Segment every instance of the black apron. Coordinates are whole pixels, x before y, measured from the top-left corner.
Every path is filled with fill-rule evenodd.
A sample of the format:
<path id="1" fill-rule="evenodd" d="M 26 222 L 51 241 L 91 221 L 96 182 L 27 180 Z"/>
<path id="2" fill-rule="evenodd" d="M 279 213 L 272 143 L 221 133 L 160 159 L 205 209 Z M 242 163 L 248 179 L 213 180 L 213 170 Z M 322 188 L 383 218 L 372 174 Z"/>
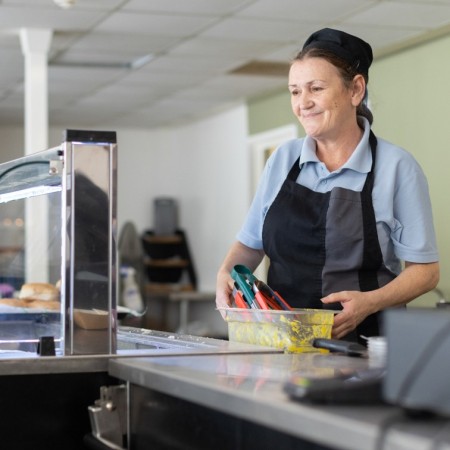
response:
<path id="1" fill-rule="evenodd" d="M 395 275 L 385 267 L 378 238 L 372 199 L 377 140 L 371 131 L 369 140 L 372 154 L 372 166 L 361 192 L 337 187 L 326 193 L 316 192 L 296 182 L 301 170 L 298 158 L 292 167 L 277 196 L 266 214 L 262 232 L 264 250 L 270 261 L 268 276 L 268 284 L 277 291 L 294 307 L 328 309 L 342 309 L 340 303 L 325 305 L 319 300 L 326 295 L 344 290 L 368 291 L 377 289 L 394 279 Z M 367 317 L 354 331 L 343 339 L 356 340 L 360 335 L 373 336 L 380 334 L 379 312 Z"/>

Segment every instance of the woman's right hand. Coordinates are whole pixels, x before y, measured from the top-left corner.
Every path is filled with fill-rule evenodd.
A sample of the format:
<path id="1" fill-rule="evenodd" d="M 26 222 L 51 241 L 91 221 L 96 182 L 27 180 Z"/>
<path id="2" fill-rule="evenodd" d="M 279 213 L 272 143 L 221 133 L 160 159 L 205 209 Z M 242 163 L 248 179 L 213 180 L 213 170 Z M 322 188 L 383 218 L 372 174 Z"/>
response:
<path id="1" fill-rule="evenodd" d="M 234 280 L 232 278 L 230 273 L 222 269 L 217 275 L 216 292 L 216 307 L 232 307 L 232 292 L 234 284 Z"/>
<path id="2" fill-rule="evenodd" d="M 258 266 L 264 256 L 263 250 L 259 250 L 253 249 L 244 245 L 239 242 L 235 242 L 231 247 L 221 267 L 218 272 L 216 282 L 216 307 L 230 307 L 233 303 L 232 293 L 234 285 L 234 281 L 231 275 L 232 268 L 237 264 L 242 264 L 247 266 L 252 270 Z"/>

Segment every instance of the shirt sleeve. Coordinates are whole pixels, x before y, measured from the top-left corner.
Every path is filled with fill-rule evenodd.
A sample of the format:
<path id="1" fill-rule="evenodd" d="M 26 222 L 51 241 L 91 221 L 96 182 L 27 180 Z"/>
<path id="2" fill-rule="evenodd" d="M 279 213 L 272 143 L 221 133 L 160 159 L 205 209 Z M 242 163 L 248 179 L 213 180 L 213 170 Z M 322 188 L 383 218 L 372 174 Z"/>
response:
<path id="1" fill-rule="evenodd" d="M 374 194 L 380 207 L 380 217 L 376 219 L 384 221 L 388 233 L 388 237 L 394 250 L 395 255 L 402 260 L 417 263 L 426 263 L 437 262 L 439 258 L 433 221 L 432 207 L 430 198 L 428 184 L 424 172 L 415 159 L 406 151 L 395 147 L 383 149 L 384 157 L 379 160 L 381 166 L 377 172 L 379 179 Z M 380 236 L 381 242 L 382 245 L 383 236 Z"/>

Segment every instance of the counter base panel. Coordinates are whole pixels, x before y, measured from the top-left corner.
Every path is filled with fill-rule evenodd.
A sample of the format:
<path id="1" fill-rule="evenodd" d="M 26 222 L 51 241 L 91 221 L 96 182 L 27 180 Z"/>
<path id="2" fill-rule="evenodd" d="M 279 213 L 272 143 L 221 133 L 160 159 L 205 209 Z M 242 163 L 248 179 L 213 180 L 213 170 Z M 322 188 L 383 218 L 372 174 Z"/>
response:
<path id="1" fill-rule="evenodd" d="M 106 373 L 79 373 L 0 376 L 1 407 L 0 433 L 2 449 L 33 450 L 39 449 L 54 450 L 83 450 L 89 448 L 84 446 L 83 441 L 85 435 L 91 432 L 91 428 L 87 411 L 87 406 L 93 404 L 98 399 L 100 386 L 117 384 L 117 380 Z"/>
<path id="2" fill-rule="evenodd" d="M 291 436 L 240 418 L 231 416 L 209 408 L 159 392 L 150 390 L 134 385 L 130 385 L 131 413 L 131 450 L 192 450 L 234 450 L 238 449 L 253 450 L 272 450 L 279 447 L 285 450 L 331 450 L 331 448 L 312 443 L 297 437 Z"/>

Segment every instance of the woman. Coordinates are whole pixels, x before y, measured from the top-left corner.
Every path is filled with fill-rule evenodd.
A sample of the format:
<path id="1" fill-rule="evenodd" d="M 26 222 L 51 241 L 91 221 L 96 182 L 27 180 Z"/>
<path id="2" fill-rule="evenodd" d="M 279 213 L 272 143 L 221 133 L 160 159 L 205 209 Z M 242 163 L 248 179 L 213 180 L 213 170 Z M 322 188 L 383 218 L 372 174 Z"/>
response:
<path id="1" fill-rule="evenodd" d="M 427 182 L 421 168 L 408 152 L 382 139 L 377 139 L 371 130 L 372 115 L 366 106 L 368 73 L 372 60 L 371 46 L 359 38 L 337 30 L 324 29 L 312 34 L 291 65 L 289 77 L 292 110 L 306 132 L 306 137 L 284 143 L 269 159 L 245 222 L 218 273 L 216 300 L 218 306 L 230 305 L 233 281 L 229 273 L 235 264 L 244 264 L 254 270 L 266 254 L 270 260 L 268 284 L 277 291 L 294 307 L 337 309 L 332 335 L 338 339 L 356 340 L 361 336 L 380 335 L 379 312 L 387 308 L 401 306 L 435 287 L 439 280 L 439 265 Z"/>

